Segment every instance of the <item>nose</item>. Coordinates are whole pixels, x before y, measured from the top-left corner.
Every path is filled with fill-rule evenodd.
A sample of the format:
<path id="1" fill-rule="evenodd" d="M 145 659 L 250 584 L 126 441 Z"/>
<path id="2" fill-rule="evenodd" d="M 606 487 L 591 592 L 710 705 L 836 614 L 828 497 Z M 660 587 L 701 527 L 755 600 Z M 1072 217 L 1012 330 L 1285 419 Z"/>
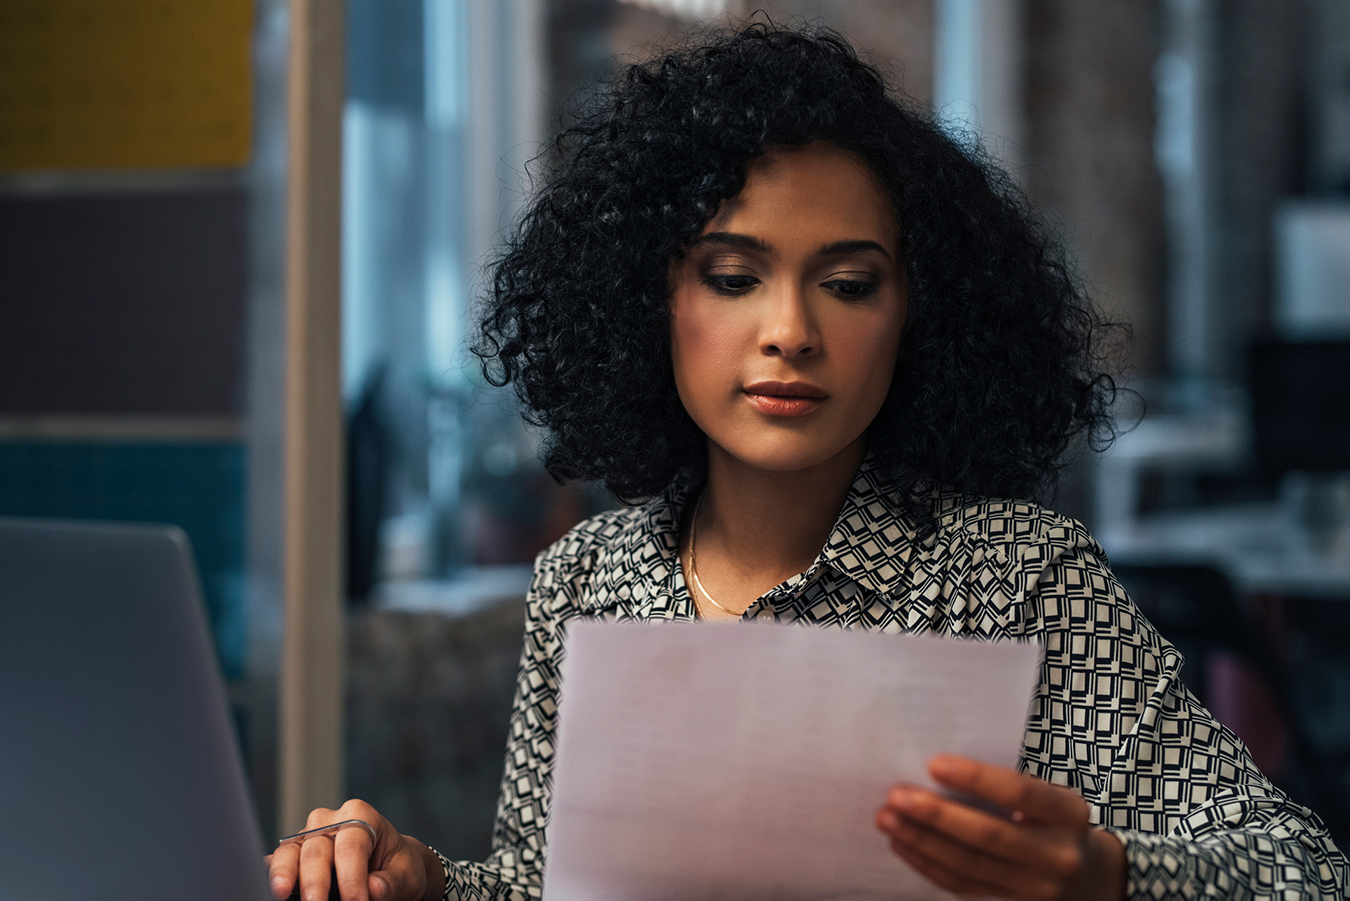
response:
<path id="1" fill-rule="evenodd" d="M 778 291 L 769 300 L 762 325 L 760 343 L 761 351 L 768 355 L 789 358 L 814 355 L 820 352 L 821 338 L 815 317 L 803 290 L 798 285 L 789 285 Z"/>

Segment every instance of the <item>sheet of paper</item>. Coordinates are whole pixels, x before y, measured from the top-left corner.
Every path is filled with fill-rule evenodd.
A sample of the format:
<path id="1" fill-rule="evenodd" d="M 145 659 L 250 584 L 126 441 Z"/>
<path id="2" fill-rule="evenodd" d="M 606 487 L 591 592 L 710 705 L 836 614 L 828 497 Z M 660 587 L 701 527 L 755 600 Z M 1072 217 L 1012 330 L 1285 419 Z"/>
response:
<path id="1" fill-rule="evenodd" d="M 894 855 L 873 822 L 888 788 L 898 781 L 932 785 L 924 767 L 933 753 L 950 752 L 1013 768 L 1019 754 L 1040 656 L 1039 646 L 748 624 L 612 624 L 585 622 L 572 625 L 565 662 L 544 890 L 545 901 L 646 901 L 650 899 L 902 899 L 946 897 Z"/>

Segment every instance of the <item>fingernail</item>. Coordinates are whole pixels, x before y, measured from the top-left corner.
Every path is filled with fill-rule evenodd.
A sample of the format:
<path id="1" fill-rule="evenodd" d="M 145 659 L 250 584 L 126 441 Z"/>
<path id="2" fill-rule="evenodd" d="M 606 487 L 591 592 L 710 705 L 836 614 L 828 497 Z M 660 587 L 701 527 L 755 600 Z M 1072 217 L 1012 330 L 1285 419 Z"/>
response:
<path id="1" fill-rule="evenodd" d="M 275 897 L 279 899 L 283 899 L 287 897 L 289 893 L 288 888 L 288 881 L 283 877 L 277 876 L 270 879 L 270 887 Z"/>
<path id="2" fill-rule="evenodd" d="M 878 816 L 878 824 L 883 831 L 892 832 L 898 827 L 898 819 L 895 814 L 884 809 Z"/>
<path id="3" fill-rule="evenodd" d="M 906 789 L 900 788 L 895 788 L 889 793 L 888 800 L 890 806 L 902 809 L 908 809 L 912 807 L 913 803 L 913 794 Z"/>
<path id="4" fill-rule="evenodd" d="M 930 773 L 935 777 L 952 776 L 954 771 L 954 762 L 951 757 L 944 755 L 939 755 L 934 757 L 930 760 L 929 767 Z"/>
<path id="5" fill-rule="evenodd" d="M 371 880 L 372 884 L 371 897 L 382 899 L 387 897 L 390 889 L 388 882 L 382 875 L 372 875 Z"/>

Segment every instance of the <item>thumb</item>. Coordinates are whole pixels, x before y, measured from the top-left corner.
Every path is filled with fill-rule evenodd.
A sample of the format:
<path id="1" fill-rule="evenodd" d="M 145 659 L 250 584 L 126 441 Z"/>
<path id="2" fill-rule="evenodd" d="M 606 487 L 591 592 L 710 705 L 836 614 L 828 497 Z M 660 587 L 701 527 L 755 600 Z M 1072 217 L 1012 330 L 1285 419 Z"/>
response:
<path id="1" fill-rule="evenodd" d="M 396 854 L 391 856 L 380 869 L 371 872 L 368 878 L 368 891 L 373 901 L 420 901 L 424 893 L 426 877 L 418 858 L 410 849 L 405 847 Z"/>

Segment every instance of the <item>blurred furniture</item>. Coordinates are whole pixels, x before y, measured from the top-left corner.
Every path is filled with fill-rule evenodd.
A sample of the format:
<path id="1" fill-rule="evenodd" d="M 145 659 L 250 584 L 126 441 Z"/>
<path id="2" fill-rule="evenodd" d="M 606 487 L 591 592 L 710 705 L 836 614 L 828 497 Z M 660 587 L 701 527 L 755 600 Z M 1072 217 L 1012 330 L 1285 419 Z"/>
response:
<path id="1" fill-rule="evenodd" d="M 1121 399 L 1139 398 L 1138 410 L 1120 412 L 1117 426 L 1121 434 L 1097 462 L 1094 477 L 1093 531 L 1113 558 L 1146 536 L 1141 533 L 1142 478 L 1152 468 L 1179 471 L 1230 471 L 1240 469 L 1247 461 L 1251 427 L 1245 395 L 1235 386 L 1210 386 L 1191 412 L 1157 413 L 1150 404 L 1146 417 L 1142 395 L 1127 395 Z"/>
<path id="2" fill-rule="evenodd" d="M 1309 543 L 1295 514 L 1278 503 L 1265 503 L 1162 512 L 1135 519 L 1126 527 L 1097 533 L 1114 565 L 1205 565 L 1217 569 L 1230 578 L 1236 590 L 1244 594 L 1266 593 L 1287 596 L 1350 600 L 1350 560 L 1344 554 L 1318 553 Z"/>
<path id="3" fill-rule="evenodd" d="M 466 618 L 507 603 L 519 603 L 526 595 L 533 577 L 532 563 L 461 567 L 444 579 L 412 579 L 383 581 L 375 586 L 372 596 L 374 606 L 382 611 L 418 614 L 438 614 L 445 617 Z"/>
<path id="4" fill-rule="evenodd" d="M 1350 471 L 1350 342 L 1264 339 L 1250 347 L 1250 398 L 1234 388 L 1214 390 L 1197 413 L 1150 415 L 1124 433 L 1100 461 L 1096 483 L 1094 530 L 1114 564 L 1210 565 L 1226 574 L 1240 593 L 1271 593 L 1288 596 L 1350 599 L 1350 495 L 1341 485 Z M 1278 501 L 1188 507 L 1141 514 L 1141 482 L 1147 471 L 1247 473 L 1250 478 L 1283 479 L 1284 496 Z"/>
<path id="5" fill-rule="evenodd" d="M 512 597 L 487 604 L 485 590 L 475 593 L 480 606 L 466 604 L 467 590 L 443 594 L 442 601 L 454 597 L 462 614 L 435 609 L 433 602 L 420 604 L 418 609 L 363 608 L 350 614 L 347 631 L 348 673 L 347 717 L 348 795 L 366 800 L 388 818 L 453 859 L 484 859 L 489 851 L 524 629 L 524 586 Z"/>

